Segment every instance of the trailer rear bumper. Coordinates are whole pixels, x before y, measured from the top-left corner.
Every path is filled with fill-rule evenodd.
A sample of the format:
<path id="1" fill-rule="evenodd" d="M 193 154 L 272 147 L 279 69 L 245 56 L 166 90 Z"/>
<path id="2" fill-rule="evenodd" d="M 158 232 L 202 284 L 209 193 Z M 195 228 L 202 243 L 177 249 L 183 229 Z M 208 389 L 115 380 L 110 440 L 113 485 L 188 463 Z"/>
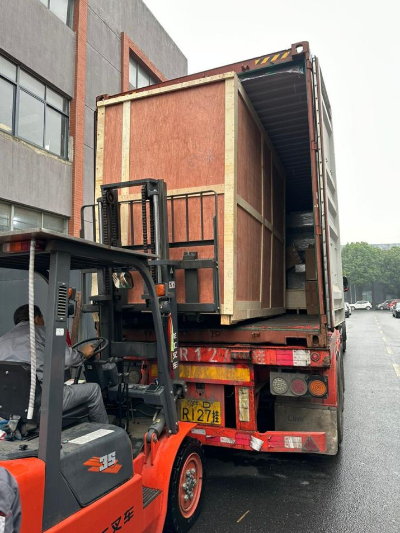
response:
<path id="1" fill-rule="evenodd" d="M 192 429 L 191 434 L 195 437 L 203 444 L 251 451 L 270 452 L 284 452 L 307 453 L 330 454 L 327 450 L 327 441 L 326 432 L 273 431 L 262 433 L 255 431 L 246 431 L 228 428 L 206 427 L 203 426 Z"/>
<path id="2" fill-rule="evenodd" d="M 263 432 L 222 427 L 199 425 L 190 432 L 205 445 L 221 446 L 231 448 L 264 452 L 277 452 L 312 453 L 330 455 L 336 455 L 338 451 L 337 408 L 313 405 L 304 405 L 294 406 L 288 402 L 275 405 L 275 430 Z M 313 427 L 313 431 L 308 430 Z"/>

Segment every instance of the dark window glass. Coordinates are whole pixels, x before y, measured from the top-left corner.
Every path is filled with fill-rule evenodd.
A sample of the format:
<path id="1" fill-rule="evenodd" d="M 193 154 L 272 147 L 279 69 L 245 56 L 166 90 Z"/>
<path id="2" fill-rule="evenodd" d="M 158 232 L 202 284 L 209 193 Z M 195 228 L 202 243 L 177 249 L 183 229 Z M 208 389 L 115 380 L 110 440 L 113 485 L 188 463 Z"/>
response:
<path id="1" fill-rule="evenodd" d="M 19 120 L 18 118 L 18 135 L 23 138 L 31 142 L 40 146 L 43 146 L 44 121 L 44 103 L 21 90 L 20 93 Z"/>
<path id="2" fill-rule="evenodd" d="M 64 158 L 68 158 L 68 139 L 69 103 L 68 99 L 58 93 L 21 68 L 0 55 L 0 129 L 29 141 Z"/>
<path id="3" fill-rule="evenodd" d="M 129 70 L 129 80 L 130 90 L 136 89 L 137 87 L 137 74 L 138 66 L 135 60 L 130 55 Z"/>
<path id="4" fill-rule="evenodd" d="M 46 101 L 54 107 L 65 113 L 68 113 L 68 100 L 55 92 L 49 88 L 47 88 L 46 95 Z"/>
<path id="5" fill-rule="evenodd" d="M 129 89 L 131 90 L 148 86 L 157 82 L 152 78 L 147 70 L 143 67 L 137 63 L 132 54 L 131 53 L 129 63 Z"/>
<path id="6" fill-rule="evenodd" d="M 43 213 L 43 228 L 50 230 L 55 231 L 62 233 L 66 232 L 65 231 L 65 219 L 61 217 L 54 216 L 49 214 Z"/>
<path id="7" fill-rule="evenodd" d="M 73 14 L 74 0 L 50 0 L 49 5 L 49 9 L 63 22 L 72 28 L 73 18 Z"/>
<path id="8" fill-rule="evenodd" d="M 1 78 L 0 79 L 0 129 L 12 134 L 13 120 L 14 94 L 14 86 L 10 83 Z"/>
<path id="9" fill-rule="evenodd" d="M 10 229 L 11 207 L 9 204 L 0 203 L 0 231 L 9 231 Z"/>
<path id="10" fill-rule="evenodd" d="M 0 56 L 0 75 L 3 75 L 9 78 L 13 81 L 16 81 L 16 75 L 17 69 L 16 65 L 4 58 L 4 57 Z"/>
<path id="11" fill-rule="evenodd" d="M 68 7 L 69 1 L 67 0 L 50 0 L 50 9 L 60 20 L 66 24 L 67 22 L 68 11 Z"/>
<path id="12" fill-rule="evenodd" d="M 67 122 L 66 117 L 49 107 L 47 107 L 46 127 L 45 142 L 45 149 L 62 157 L 66 157 L 65 151 L 66 141 Z"/>
<path id="13" fill-rule="evenodd" d="M 42 217 L 40 212 L 19 207 L 15 205 L 14 209 L 13 224 L 13 230 L 21 230 L 35 228 L 40 228 L 42 225 Z"/>
<path id="14" fill-rule="evenodd" d="M 149 75 L 143 68 L 139 66 L 138 75 L 138 88 L 140 88 L 145 87 L 149 85 Z"/>
<path id="15" fill-rule="evenodd" d="M 43 99 L 45 98 L 45 85 L 21 69 L 20 72 L 20 85 L 25 88 L 29 91 Z"/>

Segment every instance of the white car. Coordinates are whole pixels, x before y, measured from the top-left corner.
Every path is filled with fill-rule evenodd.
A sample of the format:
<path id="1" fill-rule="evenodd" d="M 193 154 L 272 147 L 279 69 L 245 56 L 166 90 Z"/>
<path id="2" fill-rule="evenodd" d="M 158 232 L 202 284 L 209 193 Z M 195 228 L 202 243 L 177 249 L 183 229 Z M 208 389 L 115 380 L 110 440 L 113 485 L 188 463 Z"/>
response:
<path id="1" fill-rule="evenodd" d="M 371 310 L 372 308 L 372 304 L 368 301 L 357 301 L 357 302 L 350 304 L 351 309 L 352 311 L 356 309 L 362 309 Z"/>

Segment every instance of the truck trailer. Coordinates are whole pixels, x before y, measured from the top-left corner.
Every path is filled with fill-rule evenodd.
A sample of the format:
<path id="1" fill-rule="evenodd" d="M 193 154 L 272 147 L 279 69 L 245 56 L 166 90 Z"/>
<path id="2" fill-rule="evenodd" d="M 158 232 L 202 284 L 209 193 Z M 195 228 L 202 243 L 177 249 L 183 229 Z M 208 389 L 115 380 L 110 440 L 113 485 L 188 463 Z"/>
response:
<path id="1" fill-rule="evenodd" d="M 336 454 L 343 436 L 344 377 L 343 362 L 346 341 L 338 202 L 331 107 L 318 59 L 310 53 L 308 42 L 298 42 L 288 49 L 114 96 L 103 95 L 97 99 L 96 136 L 96 205 L 83 206 L 81 236 L 105 244 L 156 255 L 148 264 L 159 294 L 168 300 L 168 343 L 172 378 L 185 383 L 185 397 L 178 399 L 180 420 L 198 425 L 190 431 L 202 444 L 266 452 L 296 452 Z M 125 357 L 119 372 L 127 374 L 130 385 L 157 383 L 158 371 L 155 355 L 154 333 L 147 292 L 134 272 L 135 287 L 121 296 L 114 286 L 100 286 L 94 278 L 83 300 L 83 311 L 94 313 L 100 334 L 112 341 L 101 357 L 110 357 L 123 342 Z"/>

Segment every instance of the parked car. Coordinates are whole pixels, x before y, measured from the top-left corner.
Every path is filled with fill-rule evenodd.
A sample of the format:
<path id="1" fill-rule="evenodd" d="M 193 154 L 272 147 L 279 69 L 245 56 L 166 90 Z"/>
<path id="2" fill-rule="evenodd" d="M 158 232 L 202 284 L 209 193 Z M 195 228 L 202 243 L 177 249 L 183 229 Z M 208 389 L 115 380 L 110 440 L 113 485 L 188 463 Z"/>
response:
<path id="1" fill-rule="evenodd" d="M 398 318 L 400 318 L 400 302 L 397 302 L 394 306 L 392 311 L 393 317 Z"/>
<path id="2" fill-rule="evenodd" d="M 346 302 L 345 305 L 345 318 L 349 318 L 352 312 L 352 310 L 349 303 Z"/>
<path id="3" fill-rule="evenodd" d="M 400 302 L 400 299 L 395 299 L 391 301 L 389 305 L 389 310 L 392 311 L 395 305 Z"/>
<path id="4" fill-rule="evenodd" d="M 385 301 L 381 303 L 376 305 L 376 309 L 381 310 L 387 310 L 389 309 L 389 305 L 392 301 L 390 298 L 389 300 L 385 300 Z"/>
<path id="5" fill-rule="evenodd" d="M 371 310 L 372 308 L 372 304 L 368 301 L 358 301 L 350 305 L 350 306 L 353 312 L 354 309 L 362 309 Z"/>

